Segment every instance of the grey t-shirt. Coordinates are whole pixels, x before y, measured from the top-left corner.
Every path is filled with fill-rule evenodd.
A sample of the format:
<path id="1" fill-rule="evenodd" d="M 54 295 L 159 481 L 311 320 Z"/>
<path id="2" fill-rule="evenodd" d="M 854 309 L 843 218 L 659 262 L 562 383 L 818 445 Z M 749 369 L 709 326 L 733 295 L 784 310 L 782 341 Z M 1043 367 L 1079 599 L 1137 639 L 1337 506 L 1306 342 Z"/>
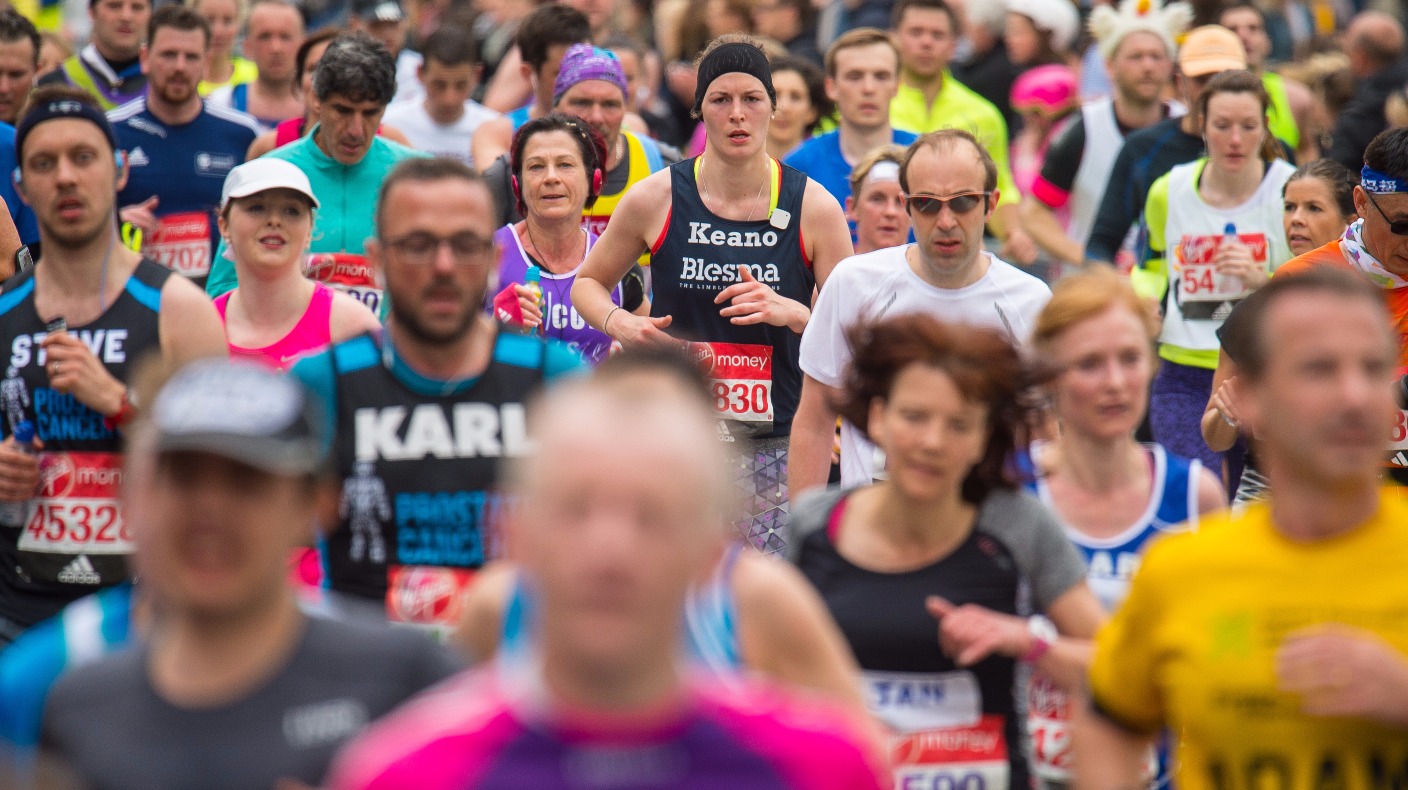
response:
<path id="1" fill-rule="evenodd" d="M 56 684 L 44 712 L 43 746 L 67 762 L 88 788 L 137 789 L 265 790 L 283 777 L 318 786 L 338 749 L 367 725 L 422 690 L 453 674 L 461 665 L 449 651 L 414 631 L 310 618 L 290 660 L 277 675 L 238 702 L 203 710 L 177 707 L 160 698 L 148 680 L 148 650 L 139 646 L 69 673 Z"/>

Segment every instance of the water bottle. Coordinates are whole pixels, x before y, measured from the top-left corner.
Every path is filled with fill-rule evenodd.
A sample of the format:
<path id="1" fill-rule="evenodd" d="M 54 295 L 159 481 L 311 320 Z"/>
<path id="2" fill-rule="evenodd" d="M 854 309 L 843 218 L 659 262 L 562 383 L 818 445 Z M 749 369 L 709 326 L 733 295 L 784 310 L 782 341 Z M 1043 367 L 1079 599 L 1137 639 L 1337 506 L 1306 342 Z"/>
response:
<path id="1" fill-rule="evenodd" d="M 533 293 L 534 305 L 541 310 L 543 306 L 541 280 L 541 268 L 534 264 L 529 264 L 526 270 L 524 278 L 524 285 Z M 530 334 L 543 331 L 546 323 L 546 315 L 544 315 L 538 329 L 525 329 L 524 334 Z"/>
<path id="2" fill-rule="evenodd" d="M 21 528 L 28 522 L 30 501 L 26 500 L 18 502 L 6 502 L 0 503 L 0 524 L 13 527 Z M 38 451 L 33 444 L 36 433 L 34 423 L 25 419 L 16 425 L 13 432 L 13 437 L 19 450 L 29 455 L 38 455 Z"/>

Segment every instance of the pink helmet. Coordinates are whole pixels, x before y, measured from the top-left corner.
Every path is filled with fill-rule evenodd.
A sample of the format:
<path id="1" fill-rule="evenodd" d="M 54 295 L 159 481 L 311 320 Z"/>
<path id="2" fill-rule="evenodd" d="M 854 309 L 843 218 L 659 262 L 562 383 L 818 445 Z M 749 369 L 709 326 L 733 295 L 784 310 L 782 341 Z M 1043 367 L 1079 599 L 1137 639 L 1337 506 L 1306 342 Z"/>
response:
<path id="1" fill-rule="evenodd" d="M 1020 112 L 1036 111 L 1049 117 L 1058 117 L 1076 108 L 1080 101 L 1078 81 L 1072 69 L 1063 65 L 1043 65 L 1025 71 L 1015 80 L 1011 93 L 1011 106 Z"/>

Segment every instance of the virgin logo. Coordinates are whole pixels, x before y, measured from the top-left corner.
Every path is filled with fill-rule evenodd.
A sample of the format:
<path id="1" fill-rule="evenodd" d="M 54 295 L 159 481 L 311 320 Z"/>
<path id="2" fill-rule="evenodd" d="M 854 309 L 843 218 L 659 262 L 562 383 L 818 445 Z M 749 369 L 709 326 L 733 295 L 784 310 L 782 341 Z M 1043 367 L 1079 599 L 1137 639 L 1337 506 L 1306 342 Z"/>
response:
<path id="1" fill-rule="evenodd" d="M 445 617 L 455 598 L 456 588 L 451 578 L 432 569 L 413 569 L 401 572 L 392 591 L 395 613 L 402 621 L 417 622 L 436 622 Z"/>
<path id="2" fill-rule="evenodd" d="M 712 374 L 715 368 L 716 362 L 714 349 L 708 343 L 691 343 L 686 346 L 687 352 L 705 375 Z"/>
<path id="3" fill-rule="evenodd" d="M 76 479 L 76 467 L 68 453 L 45 454 L 41 459 L 39 472 L 40 484 L 40 495 L 45 498 L 60 498 L 68 495 L 73 489 Z"/>

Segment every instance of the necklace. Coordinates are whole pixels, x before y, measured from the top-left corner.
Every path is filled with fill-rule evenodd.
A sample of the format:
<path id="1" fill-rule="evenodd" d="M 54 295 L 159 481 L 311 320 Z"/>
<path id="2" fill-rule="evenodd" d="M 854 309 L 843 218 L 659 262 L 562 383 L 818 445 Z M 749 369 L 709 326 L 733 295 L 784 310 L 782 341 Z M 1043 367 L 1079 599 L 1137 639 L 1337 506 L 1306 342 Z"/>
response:
<path id="1" fill-rule="evenodd" d="M 766 173 L 765 176 L 748 215 L 744 221 L 749 222 L 753 221 L 759 205 L 763 192 L 767 187 L 770 179 Z M 703 169 L 701 160 L 700 170 L 697 180 L 701 190 L 703 199 L 707 207 L 712 201 L 709 195 L 705 181 L 703 177 Z"/>
<path id="2" fill-rule="evenodd" d="M 535 252 L 538 252 L 538 259 L 543 268 L 552 273 L 556 273 L 549 264 L 546 252 L 543 247 L 538 244 L 533 236 L 531 228 L 531 222 L 525 218 L 524 226 Z M 576 265 L 566 265 L 566 270 L 569 271 L 576 268 L 581 263 L 580 259 Z M 569 250 L 568 256 L 569 260 L 573 257 L 572 253 L 575 248 L 575 241 L 573 245 L 573 250 Z M 585 238 L 586 229 L 581 229 L 582 236 Z M 560 261 L 556 265 L 563 266 Z M 583 258 L 586 256 L 584 251 Z"/>

